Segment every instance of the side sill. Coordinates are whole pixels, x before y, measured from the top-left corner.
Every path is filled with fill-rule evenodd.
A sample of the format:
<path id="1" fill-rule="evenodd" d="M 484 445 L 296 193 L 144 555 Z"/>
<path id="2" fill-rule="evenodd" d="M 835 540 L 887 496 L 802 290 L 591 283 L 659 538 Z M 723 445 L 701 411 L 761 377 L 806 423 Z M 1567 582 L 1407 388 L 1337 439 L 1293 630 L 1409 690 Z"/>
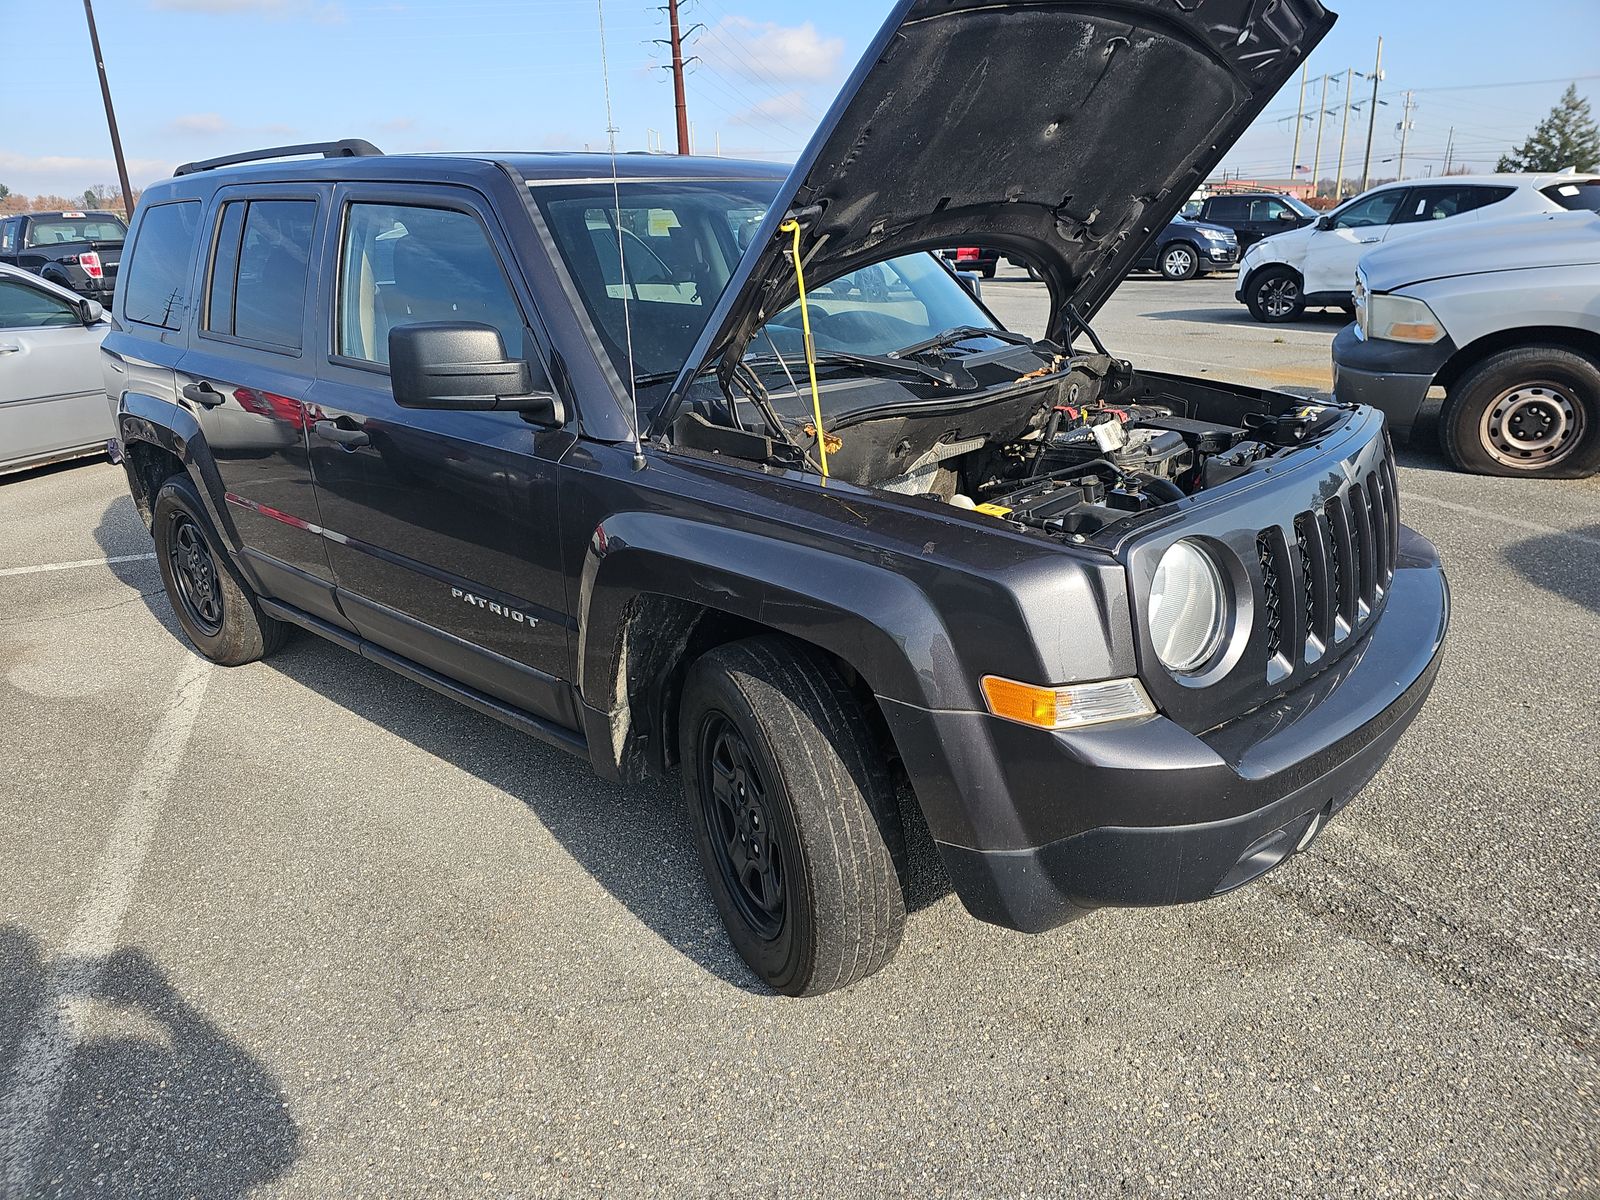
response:
<path id="1" fill-rule="evenodd" d="M 537 740 L 586 760 L 590 758 L 588 745 L 583 735 L 498 700 L 352 634 L 301 610 L 274 600 L 259 598 L 258 603 L 268 615 L 308 630 L 480 713 L 491 717 Z"/>

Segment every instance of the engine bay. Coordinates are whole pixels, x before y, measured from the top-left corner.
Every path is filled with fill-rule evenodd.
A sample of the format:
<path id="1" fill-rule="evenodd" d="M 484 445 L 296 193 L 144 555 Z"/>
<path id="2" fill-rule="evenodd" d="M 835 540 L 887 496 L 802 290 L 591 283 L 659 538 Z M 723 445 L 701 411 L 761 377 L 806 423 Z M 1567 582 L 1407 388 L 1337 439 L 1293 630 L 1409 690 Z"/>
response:
<path id="1" fill-rule="evenodd" d="M 1129 363 L 1104 353 L 1073 354 L 1036 342 L 1026 348 L 1026 361 L 1037 365 L 1019 372 L 1015 352 L 994 372 L 975 364 L 956 364 L 970 386 L 941 387 L 893 384 L 894 402 L 858 405 L 825 422 L 830 476 L 884 492 L 917 497 L 985 514 L 1044 535 L 1082 540 L 1131 517 L 1170 505 L 1269 465 L 1340 426 L 1349 407 L 1314 403 L 1283 394 L 1140 373 Z M 729 422 L 711 422 L 704 408 L 684 413 L 674 427 L 674 441 L 692 448 L 800 464 L 815 461 L 818 433 L 799 407 L 754 392 L 760 382 L 750 380 L 748 401 L 782 438 L 751 435 L 735 401 Z M 847 380 L 837 386 L 862 386 L 880 397 L 883 380 Z"/>

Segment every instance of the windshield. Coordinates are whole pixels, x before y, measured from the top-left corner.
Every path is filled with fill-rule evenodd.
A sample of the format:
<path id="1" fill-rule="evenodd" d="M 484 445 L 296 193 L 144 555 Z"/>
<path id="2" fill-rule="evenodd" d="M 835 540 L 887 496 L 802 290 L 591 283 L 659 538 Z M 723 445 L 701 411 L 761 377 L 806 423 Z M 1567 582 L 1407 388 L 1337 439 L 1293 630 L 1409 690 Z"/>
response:
<path id="1" fill-rule="evenodd" d="M 1550 186 L 1544 189 L 1544 195 L 1563 208 L 1574 211 L 1583 210 L 1600 212 L 1600 179 L 1581 179 Z"/>
<path id="2" fill-rule="evenodd" d="M 93 216 L 34 218 L 30 221 L 25 240 L 27 248 L 84 241 L 119 241 L 125 238 L 126 228 L 118 218 Z"/>
<path id="3" fill-rule="evenodd" d="M 620 376 L 628 378 L 630 334 L 633 377 L 645 383 L 669 382 L 686 362 L 710 314 L 777 192 L 777 180 L 677 181 L 622 181 L 614 200 L 611 182 L 530 186 L 585 307 Z M 817 354 L 889 354 L 961 327 L 994 328 L 994 323 L 954 277 L 929 254 L 919 253 L 862 268 L 810 291 L 810 313 Z M 803 362 L 803 335 L 797 302 L 775 315 L 752 342 L 747 357 L 751 361 L 781 355 L 792 367 Z"/>
<path id="4" fill-rule="evenodd" d="M 1319 214 L 1308 205 L 1296 197 L 1286 195 L 1278 198 L 1287 206 L 1299 215 L 1308 218 L 1316 218 Z"/>

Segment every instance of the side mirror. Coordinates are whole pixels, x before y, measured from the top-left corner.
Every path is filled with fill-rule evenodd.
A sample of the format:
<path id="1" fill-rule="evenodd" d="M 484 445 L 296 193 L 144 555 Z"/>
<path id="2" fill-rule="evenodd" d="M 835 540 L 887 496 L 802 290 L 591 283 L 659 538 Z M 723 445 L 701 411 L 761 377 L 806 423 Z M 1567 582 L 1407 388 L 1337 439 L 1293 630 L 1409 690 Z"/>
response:
<path id="1" fill-rule="evenodd" d="M 91 326 L 103 319 L 105 309 L 97 300 L 85 299 L 80 302 L 80 320 L 85 327 Z"/>
<path id="2" fill-rule="evenodd" d="M 1316 225 L 1317 230 L 1322 231 L 1330 231 L 1334 229 L 1334 219 L 1330 216 L 1322 216 L 1317 220 Z"/>
<path id="3" fill-rule="evenodd" d="M 958 280 L 974 299 L 981 299 L 981 287 L 980 276 L 973 272 L 957 271 L 956 276 Z"/>
<path id="4" fill-rule="evenodd" d="M 540 370 L 538 379 L 528 361 L 508 359 L 499 330 L 489 325 L 475 322 L 437 322 L 397 326 L 389 332 L 389 355 L 392 393 L 398 406 L 414 409 L 469 411 L 518 411 L 535 424 L 559 425 L 565 422 L 564 408 Z"/>
<path id="5" fill-rule="evenodd" d="M 1287 223 L 1298 222 L 1300 219 L 1297 214 L 1290 210 L 1285 209 L 1278 211 L 1277 218 L 1279 221 Z"/>

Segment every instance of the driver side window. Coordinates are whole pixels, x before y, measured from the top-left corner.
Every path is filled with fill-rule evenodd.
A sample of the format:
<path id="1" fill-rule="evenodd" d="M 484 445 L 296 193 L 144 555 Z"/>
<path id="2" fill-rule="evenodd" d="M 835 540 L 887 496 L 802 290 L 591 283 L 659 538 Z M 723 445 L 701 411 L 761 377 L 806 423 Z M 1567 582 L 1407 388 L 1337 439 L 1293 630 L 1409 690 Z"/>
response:
<path id="1" fill-rule="evenodd" d="M 1333 229 L 1351 229 L 1387 225 L 1393 221 L 1406 193 L 1405 188 L 1397 188 L 1375 194 L 1354 202 L 1335 218 L 1333 224 Z"/>
<path id="2" fill-rule="evenodd" d="M 0 280 L 0 328 L 13 329 L 80 325 L 78 312 L 70 302 L 28 285 L 10 280 Z"/>

